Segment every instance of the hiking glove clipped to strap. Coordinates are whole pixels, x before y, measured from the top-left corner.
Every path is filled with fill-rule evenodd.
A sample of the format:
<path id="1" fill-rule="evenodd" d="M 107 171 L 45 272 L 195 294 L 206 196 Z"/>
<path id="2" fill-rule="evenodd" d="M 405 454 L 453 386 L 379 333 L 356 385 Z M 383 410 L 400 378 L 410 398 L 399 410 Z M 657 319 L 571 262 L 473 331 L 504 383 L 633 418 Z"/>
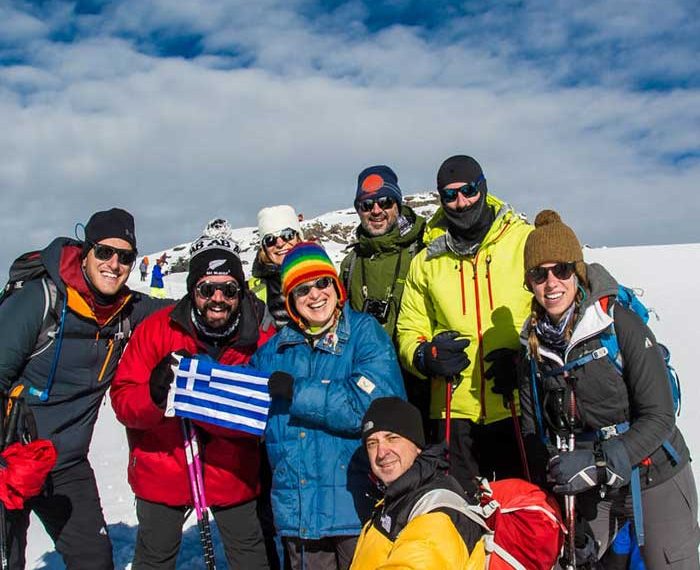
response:
<path id="1" fill-rule="evenodd" d="M 155 405 L 161 409 L 165 409 L 168 393 L 175 376 L 174 370 L 178 367 L 181 358 L 190 358 L 194 357 L 186 350 L 179 350 L 165 356 L 152 371 L 149 380 L 150 396 Z"/>
<path id="2" fill-rule="evenodd" d="M 270 376 L 268 382 L 268 390 L 271 397 L 281 398 L 286 399 L 291 401 L 293 396 L 293 391 L 294 377 L 284 371 L 275 371 Z"/>
<path id="3" fill-rule="evenodd" d="M 488 353 L 483 360 L 492 364 L 485 374 L 485 378 L 493 380 L 494 384 L 490 391 L 496 394 L 500 394 L 503 396 L 504 406 L 508 407 L 508 405 L 513 399 L 513 392 L 518 386 L 518 377 L 517 373 L 520 353 L 519 350 L 508 348 L 499 348 Z"/>
<path id="4" fill-rule="evenodd" d="M 440 376 L 450 380 L 469 366 L 470 362 L 464 351 L 470 344 L 469 339 L 459 338 L 460 333 L 456 331 L 445 331 L 435 336 L 432 341 L 420 343 L 414 354 L 414 364 L 418 371 L 428 377 Z"/>
<path id="5" fill-rule="evenodd" d="M 552 491 L 561 494 L 576 494 L 601 485 L 606 485 L 612 488 L 619 488 L 629 483 L 631 476 L 631 466 L 629 457 L 621 440 L 611 439 L 602 442 L 598 453 L 588 449 L 563 452 L 551 458 L 548 465 L 548 479 L 555 484 Z"/>

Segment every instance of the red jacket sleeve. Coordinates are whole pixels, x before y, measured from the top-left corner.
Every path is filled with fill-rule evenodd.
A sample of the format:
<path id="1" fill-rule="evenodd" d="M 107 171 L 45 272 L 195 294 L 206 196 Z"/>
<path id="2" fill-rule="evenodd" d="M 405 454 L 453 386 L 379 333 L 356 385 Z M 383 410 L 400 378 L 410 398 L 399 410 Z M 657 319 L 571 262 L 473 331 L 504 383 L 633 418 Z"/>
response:
<path id="1" fill-rule="evenodd" d="M 110 391 L 112 405 L 118 420 L 127 427 L 142 430 L 152 428 L 164 419 L 164 412 L 153 403 L 150 396 L 149 382 L 151 371 L 169 353 L 184 347 L 173 344 L 174 336 L 169 324 L 172 306 L 155 313 L 142 322 L 135 330 L 119 363 Z"/>

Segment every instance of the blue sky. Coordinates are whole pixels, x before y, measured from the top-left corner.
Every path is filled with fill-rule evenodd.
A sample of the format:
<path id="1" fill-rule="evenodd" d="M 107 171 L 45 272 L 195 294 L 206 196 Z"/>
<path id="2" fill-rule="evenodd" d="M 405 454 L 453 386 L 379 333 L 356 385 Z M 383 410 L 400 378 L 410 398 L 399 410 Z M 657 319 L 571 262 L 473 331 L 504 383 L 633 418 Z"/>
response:
<path id="1" fill-rule="evenodd" d="M 76 222 L 85 221 L 94 210 L 119 205 L 135 212 L 141 251 L 152 251 L 193 238 L 212 216 L 225 216 L 235 226 L 254 225 L 259 207 L 289 202 L 308 217 L 351 205 L 358 173 L 367 165 L 385 163 L 395 168 L 404 194 L 434 189 L 436 172 L 442 160 L 453 154 L 471 154 L 482 164 L 492 192 L 532 218 L 543 207 L 557 208 L 587 244 L 598 246 L 700 242 L 700 5 L 696 0 L 567 2 L 552 0 L 486 2 L 293 0 L 23 1 L 6 0 L 0 4 L 0 180 L 3 210 L 0 268 L 25 249 L 43 246 L 55 235 L 70 235 Z"/>

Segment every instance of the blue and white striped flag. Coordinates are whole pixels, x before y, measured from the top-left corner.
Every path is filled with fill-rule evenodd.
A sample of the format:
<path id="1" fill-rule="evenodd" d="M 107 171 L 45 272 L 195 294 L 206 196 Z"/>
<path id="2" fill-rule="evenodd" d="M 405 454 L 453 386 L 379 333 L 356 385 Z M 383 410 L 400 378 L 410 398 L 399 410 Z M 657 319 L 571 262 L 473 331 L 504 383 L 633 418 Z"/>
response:
<path id="1" fill-rule="evenodd" d="M 224 365 L 210 359 L 182 358 L 176 371 L 175 381 L 170 390 L 166 412 L 166 416 L 176 415 L 250 433 L 259 436 L 264 432 L 270 404 L 266 375 L 256 370 L 239 366 Z"/>

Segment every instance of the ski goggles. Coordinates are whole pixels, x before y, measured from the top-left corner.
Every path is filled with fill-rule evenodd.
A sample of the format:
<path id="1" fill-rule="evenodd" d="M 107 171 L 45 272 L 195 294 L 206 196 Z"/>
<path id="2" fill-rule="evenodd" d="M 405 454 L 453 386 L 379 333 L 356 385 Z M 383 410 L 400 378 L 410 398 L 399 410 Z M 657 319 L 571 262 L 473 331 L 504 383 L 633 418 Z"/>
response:
<path id="1" fill-rule="evenodd" d="M 566 280 L 570 278 L 575 271 L 575 263 L 571 262 L 561 262 L 549 267 L 538 266 L 528 270 L 527 273 L 528 279 L 533 283 L 539 285 L 546 281 L 550 272 L 559 280 Z"/>
<path id="2" fill-rule="evenodd" d="M 197 284 L 195 288 L 198 295 L 204 298 L 209 299 L 215 295 L 216 291 L 220 291 L 226 299 L 233 299 L 238 295 L 240 288 L 236 281 L 229 281 L 222 283 L 217 283 L 206 281 Z"/>
<path id="3" fill-rule="evenodd" d="M 326 276 L 318 279 L 312 284 L 306 284 L 300 285 L 293 289 L 292 294 L 296 299 L 307 296 L 310 292 L 313 287 L 319 290 L 323 290 L 329 287 L 333 282 L 333 278 Z"/>
<path id="4" fill-rule="evenodd" d="M 485 179 L 482 173 L 476 181 L 470 182 L 460 187 L 454 188 L 443 188 L 438 190 L 442 201 L 445 203 L 449 203 L 455 201 L 460 193 L 467 199 L 476 196 L 479 192 L 479 186 Z"/>
<path id="5" fill-rule="evenodd" d="M 378 204 L 382 210 L 387 210 L 391 208 L 396 204 L 396 200 L 394 198 L 387 196 L 374 199 L 367 199 L 360 201 L 358 205 L 359 209 L 363 212 L 369 212 L 373 209 L 375 204 Z"/>
<path id="6" fill-rule="evenodd" d="M 123 249 L 103 244 L 89 242 L 96 258 L 101 261 L 108 261 L 116 254 L 119 263 L 123 265 L 131 265 L 136 261 L 137 252 L 134 250 Z"/>
<path id="7" fill-rule="evenodd" d="M 282 239 L 286 243 L 287 243 L 298 237 L 297 231 L 291 228 L 285 228 L 277 234 L 267 234 L 262 238 L 262 242 L 265 247 L 269 248 L 275 245 L 278 239 Z"/>

